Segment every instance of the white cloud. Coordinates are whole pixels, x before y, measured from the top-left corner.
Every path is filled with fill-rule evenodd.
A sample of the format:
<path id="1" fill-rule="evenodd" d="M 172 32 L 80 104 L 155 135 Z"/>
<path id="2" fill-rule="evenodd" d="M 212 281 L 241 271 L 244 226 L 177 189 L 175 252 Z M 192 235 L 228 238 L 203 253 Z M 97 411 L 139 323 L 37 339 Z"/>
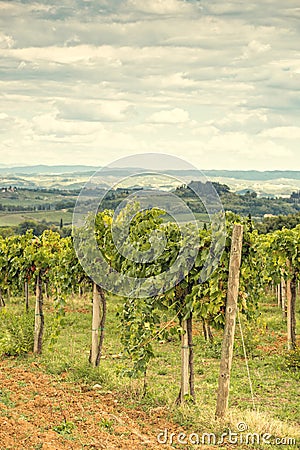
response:
<path id="1" fill-rule="evenodd" d="M 174 88 L 189 88 L 196 87 L 197 83 L 189 78 L 188 74 L 184 73 L 175 73 L 169 75 L 163 76 L 159 75 L 147 77 L 146 79 L 146 83 L 151 85 L 155 85 L 159 87 L 167 89 Z"/>
<path id="2" fill-rule="evenodd" d="M 144 13 L 157 14 L 162 14 L 160 15 L 169 14 L 179 14 L 191 11 L 193 10 L 193 6 L 189 3 L 178 0 L 153 0 L 149 1 L 141 0 L 128 0 L 127 7 L 130 9 L 136 10 Z"/>
<path id="3" fill-rule="evenodd" d="M 14 44 L 14 40 L 13 40 L 12 36 L 5 34 L 2 32 L 0 32 L 0 49 L 7 49 L 12 48 Z"/>
<path id="4" fill-rule="evenodd" d="M 293 126 L 282 126 L 280 127 L 270 128 L 266 130 L 262 131 L 261 136 L 263 137 L 280 139 L 285 140 L 295 139 L 299 140 L 300 138 L 300 125 L 299 127 Z"/>
<path id="5" fill-rule="evenodd" d="M 245 48 L 243 53 L 242 58 L 247 59 L 255 57 L 256 55 L 260 55 L 265 53 L 271 50 L 271 45 L 269 44 L 264 44 L 258 41 L 254 40 L 253 40 L 251 41 L 250 41 L 246 48 Z"/>
<path id="6" fill-rule="evenodd" d="M 56 118 L 56 114 L 45 114 L 34 117 L 32 121 L 36 132 L 42 135 L 54 135 L 59 137 L 68 136 L 88 135 L 97 131 L 101 125 L 93 122 L 86 122 L 78 124 L 77 121 L 67 120 L 61 120 Z"/>
<path id="7" fill-rule="evenodd" d="M 215 126 L 207 125 L 200 126 L 197 122 L 195 124 L 194 120 L 192 124 L 192 129 L 191 131 L 192 135 L 197 136 L 206 137 L 210 137 L 221 134 L 220 133 L 219 130 Z"/>
<path id="8" fill-rule="evenodd" d="M 133 104 L 123 100 L 108 100 L 102 99 L 97 102 L 86 99 L 85 102 L 74 100 L 69 100 L 56 102 L 56 106 L 59 110 L 58 117 L 64 119 L 86 121 L 107 121 L 118 122 L 126 120 L 133 112 L 134 108 Z"/>
<path id="9" fill-rule="evenodd" d="M 57 5 L 45 1 L 23 2 L 13 0 L 0 2 L 0 55 L 1 135 L 0 149 L 7 156 L 7 147 L 12 161 L 35 162 L 52 161 L 77 162 L 96 156 L 98 165 L 106 158 L 121 156 L 126 151 L 171 151 L 198 161 L 207 168 L 219 167 L 236 168 L 286 168 L 300 164 L 297 142 L 300 126 L 299 76 L 300 70 L 299 45 L 299 7 L 296 0 L 287 3 L 266 0 L 243 3 L 238 0 L 187 1 L 183 0 L 102 0 L 98 2 L 69 0 Z"/>
<path id="10" fill-rule="evenodd" d="M 175 108 L 171 110 L 165 110 L 159 111 L 154 113 L 149 117 L 148 122 L 157 123 L 172 124 L 183 123 L 189 121 L 189 116 L 188 112 L 182 109 L 178 108 Z"/>

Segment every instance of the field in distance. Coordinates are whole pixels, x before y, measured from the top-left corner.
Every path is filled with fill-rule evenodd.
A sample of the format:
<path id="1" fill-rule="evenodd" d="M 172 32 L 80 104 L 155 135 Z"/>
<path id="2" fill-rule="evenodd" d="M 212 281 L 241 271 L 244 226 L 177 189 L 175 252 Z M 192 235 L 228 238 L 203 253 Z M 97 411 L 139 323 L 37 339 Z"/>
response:
<path id="1" fill-rule="evenodd" d="M 25 221 L 31 221 L 40 222 L 44 221 L 50 223 L 54 225 L 59 226 L 62 218 L 64 226 L 71 225 L 72 221 L 72 213 L 68 211 L 60 210 L 62 211 L 41 211 L 19 212 L 0 212 L 0 227 L 7 227 L 16 226 Z"/>

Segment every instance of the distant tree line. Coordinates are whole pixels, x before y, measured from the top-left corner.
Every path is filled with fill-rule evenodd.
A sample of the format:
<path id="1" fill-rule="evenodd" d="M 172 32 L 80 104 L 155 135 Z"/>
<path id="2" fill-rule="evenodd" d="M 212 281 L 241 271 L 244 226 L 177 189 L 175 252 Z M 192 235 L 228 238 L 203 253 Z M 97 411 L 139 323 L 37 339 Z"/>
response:
<path id="1" fill-rule="evenodd" d="M 289 215 L 300 213 L 300 201 L 300 193 L 294 193 L 288 198 L 280 198 L 258 197 L 256 192 L 248 190 L 242 195 L 232 192 L 228 186 L 214 181 L 212 184 L 216 190 L 226 211 L 230 211 L 243 216 L 247 216 L 250 214 L 254 217 L 262 218 L 265 215 Z M 184 198 L 187 204 L 193 212 L 206 213 L 203 203 L 199 200 L 199 196 L 208 194 L 211 188 L 209 183 L 205 183 L 198 181 L 192 181 L 187 185 L 183 185 L 177 188 L 175 192 L 177 196 Z"/>
<path id="2" fill-rule="evenodd" d="M 72 226 L 63 226 L 63 221 L 61 218 L 59 226 L 50 222 L 43 220 L 40 222 L 32 220 L 26 220 L 15 226 L 7 227 L 0 227 L 0 235 L 4 237 L 15 235 L 24 235 L 28 230 L 32 229 L 35 236 L 41 236 L 44 231 L 49 229 L 53 231 L 57 232 L 63 237 L 71 236 L 72 232 Z"/>
<path id="3" fill-rule="evenodd" d="M 4 205 L 0 202 L 0 211 L 14 212 L 43 211 L 57 211 L 65 209 L 70 210 L 74 208 L 76 202 L 72 199 L 73 200 L 64 200 L 57 202 L 50 203 L 46 203 L 31 205 L 25 205 L 19 204 L 15 205 L 9 204 Z"/>
<path id="4" fill-rule="evenodd" d="M 300 222 L 300 213 L 296 213 L 298 214 L 281 215 L 273 217 L 268 217 L 264 218 L 261 222 L 256 222 L 255 226 L 261 234 L 264 234 L 278 230 L 282 230 L 284 228 L 288 229 L 292 229 L 296 227 Z"/>
<path id="5" fill-rule="evenodd" d="M 225 184 L 214 182 L 212 184 L 220 197 L 225 210 L 247 217 L 253 217 L 253 223 L 260 233 L 266 233 L 285 228 L 292 229 L 300 223 L 300 191 L 292 193 L 289 198 L 270 198 L 258 197 L 256 192 L 250 190 L 239 194 L 231 192 L 229 187 Z M 176 188 L 174 192 L 176 195 L 184 199 L 184 203 L 188 205 L 191 210 L 196 213 L 206 213 L 206 209 L 200 199 L 202 195 L 209 194 L 211 190 L 210 184 L 199 181 L 192 181 L 187 185 L 183 185 Z M 46 222 L 47 221 L 38 222 L 31 220 L 25 221 L 15 227 L 5 227 L 0 229 L 0 234 L 4 235 L 17 233 L 22 234 L 29 229 L 33 229 L 35 235 L 41 235 L 44 230 L 49 228 L 59 232 L 63 236 L 71 234 L 71 227 L 64 226 L 61 218 L 60 223 Z M 65 209 L 71 212 L 75 205 L 75 198 L 62 200 L 32 205 L 8 205 L 0 204 L 0 211 L 14 212 L 29 211 L 57 211 Z M 120 203 L 137 189 L 126 189 L 118 188 L 118 189 L 107 192 L 102 199 L 100 210 L 110 209 L 115 210 Z M 35 192 L 40 192 L 63 195 L 59 189 L 40 189 Z M 90 194 L 91 198 L 106 193 L 98 190 L 91 190 Z M 88 205 L 92 200 L 87 199 L 85 203 Z M 35 197 L 35 200 L 42 200 L 42 197 Z M 176 213 L 186 212 L 179 209 Z M 153 207 L 155 204 L 155 194 L 153 200 Z M 66 196 L 71 193 L 65 192 Z"/>

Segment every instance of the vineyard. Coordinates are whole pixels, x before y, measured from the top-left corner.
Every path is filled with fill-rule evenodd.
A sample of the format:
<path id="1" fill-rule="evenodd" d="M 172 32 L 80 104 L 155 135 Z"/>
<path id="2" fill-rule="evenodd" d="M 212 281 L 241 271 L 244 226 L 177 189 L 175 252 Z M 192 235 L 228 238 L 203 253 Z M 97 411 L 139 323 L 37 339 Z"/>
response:
<path id="1" fill-rule="evenodd" d="M 226 238 L 220 260 L 213 271 L 204 265 L 209 255 L 219 253 L 213 242 L 213 229 L 197 229 L 187 223 L 183 235 L 177 224 L 164 220 L 162 211 L 154 208 L 134 215 L 128 236 L 124 237 L 124 246 L 129 245 L 138 252 L 151 250 L 151 236 L 165 236 L 165 247 L 158 258 L 146 261 L 130 258 L 116 247 L 112 231 L 113 211 L 102 211 L 77 233 L 85 236 L 91 233 L 91 225 L 95 226 L 95 238 L 108 266 L 116 272 L 139 280 L 163 278 L 167 270 L 173 266 L 181 249 L 185 247 L 186 272 L 175 274 L 174 286 L 163 293 L 153 281 L 148 287 L 149 296 L 114 295 L 104 289 L 102 283 L 94 282 L 83 269 L 73 245 L 75 237 L 63 237 L 48 229 L 39 237 L 28 231 L 23 234 L 0 239 L 0 352 L 4 366 L 14 371 L 34 364 L 34 370 L 49 374 L 64 383 L 74 383 L 94 393 L 98 388 L 104 399 L 118 392 L 118 402 L 130 409 L 137 405 L 144 411 L 154 411 L 186 430 L 218 433 L 243 419 L 253 432 L 270 432 L 271 436 L 299 438 L 297 386 L 300 362 L 299 343 L 296 332 L 299 319 L 300 245 L 300 226 L 290 230 L 285 229 L 266 234 L 259 234 L 251 222 L 231 213 L 226 214 Z M 80 427 L 76 419 L 63 416 L 61 428 L 50 425 L 61 439 L 65 439 L 65 448 L 84 448 L 71 441 Z M 100 419 L 103 432 L 113 434 L 116 419 Z M 228 398 L 221 402 L 224 391 L 222 370 L 226 371 Z M 236 232 L 240 230 L 240 247 L 234 267 L 234 253 L 238 247 Z M 124 226 L 124 213 L 117 218 L 120 233 Z M 0 405 L 4 404 L 5 390 L 1 390 Z M 105 270 L 99 272 L 107 278 L 113 275 Z M 200 246 L 195 251 L 195 233 Z M 101 448 L 95 442 L 86 448 Z M 98 399 L 92 396 L 93 408 Z M 94 259 L 92 248 L 88 257 Z M 244 448 L 264 448 L 253 445 Z M 131 448 L 153 448 L 145 446 Z M 204 281 L 199 283 L 200 274 Z"/>

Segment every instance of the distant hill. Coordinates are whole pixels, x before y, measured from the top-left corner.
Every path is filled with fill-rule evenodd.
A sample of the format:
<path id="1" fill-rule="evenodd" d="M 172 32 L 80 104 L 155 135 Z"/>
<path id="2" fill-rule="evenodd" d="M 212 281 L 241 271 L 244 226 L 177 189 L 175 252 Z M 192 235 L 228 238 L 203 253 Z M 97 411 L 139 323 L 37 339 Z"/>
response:
<path id="1" fill-rule="evenodd" d="M 239 179 L 245 180 L 258 181 L 263 181 L 279 179 L 287 179 L 300 180 L 300 171 L 257 171 L 253 170 L 245 171 L 238 171 L 232 170 L 234 171 L 224 170 L 205 170 L 204 172 L 207 176 L 212 177 L 219 177 Z"/>
<path id="2" fill-rule="evenodd" d="M 85 184 L 101 167 L 89 165 L 38 165 L 9 167 L 0 165 L 0 187 L 5 187 L 13 186 L 27 188 L 51 188 L 75 190 L 81 189 Z M 204 175 L 213 182 L 217 182 L 228 185 L 233 192 L 255 191 L 259 197 L 281 196 L 288 197 L 294 192 L 300 191 L 300 171 L 267 171 L 263 172 L 252 170 L 247 171 L 229 170 L 203 170 Z M 133 182 L 145 187 L 149 185 L 154 188 L 171 189 L 180 184 L 186 184 L 192 181 L 201 181 L 201 172 L 194 170 L 162 170 L 161 174 L 170 176 L 163 180 L 159 173 L 136 167 L 103 167 L 98 176 L 93 182 L 99 184 L 101 178 L 104 185 L 113 183 L 123 180 L 129 187 L 132 175 L 150 172 L 148 180 L 144 183 L 141 178 Z"/>
<path id="3" fill-rule="evenodd" d="M 245 171 L 233 170 L 203 170 L 204 174 L 209 177 L 229 178 L 239 180 L 260 181 L 264 181 L 280 179 L 285 179 L 300 180 L 300 171 L 263 171 L 249 170 Z M 101 168 L 99 166 L 77 165 L 33 165 L 31 166 L 0 167 L 0 174 L 26 174 L 30 175 L 49 174 L 68 174 L 88 173 L 92 174 Z M 104 168 L 103 172 L 109 175 L 117 174 L 119 176 L 120 174 L 125 175 L 134 173 L 136 170 L 145 171 L 145 169 L 133 168 L 127 167 L 125 168 Z M 196 176 L 199 172 L 196 170 L 189 170 L 185 171 L 179 170 L 168 170 L 163 172 L 172 175 L 179 175 Z"/>
<path id="4" fill-rule="evenodd" d="M 29 175 L 37 174 L 35 175 L 44 174 L 58 174 L 73 173 L 77 173 L 94 172 L 100 168 L 95 166 L 75 165 L 56 165 L 52 166 L 44 165 L 36 165 L 32 166 L 28 166 L 6 167 L 0 167 L 0 174 L 31 174 Z"/>

